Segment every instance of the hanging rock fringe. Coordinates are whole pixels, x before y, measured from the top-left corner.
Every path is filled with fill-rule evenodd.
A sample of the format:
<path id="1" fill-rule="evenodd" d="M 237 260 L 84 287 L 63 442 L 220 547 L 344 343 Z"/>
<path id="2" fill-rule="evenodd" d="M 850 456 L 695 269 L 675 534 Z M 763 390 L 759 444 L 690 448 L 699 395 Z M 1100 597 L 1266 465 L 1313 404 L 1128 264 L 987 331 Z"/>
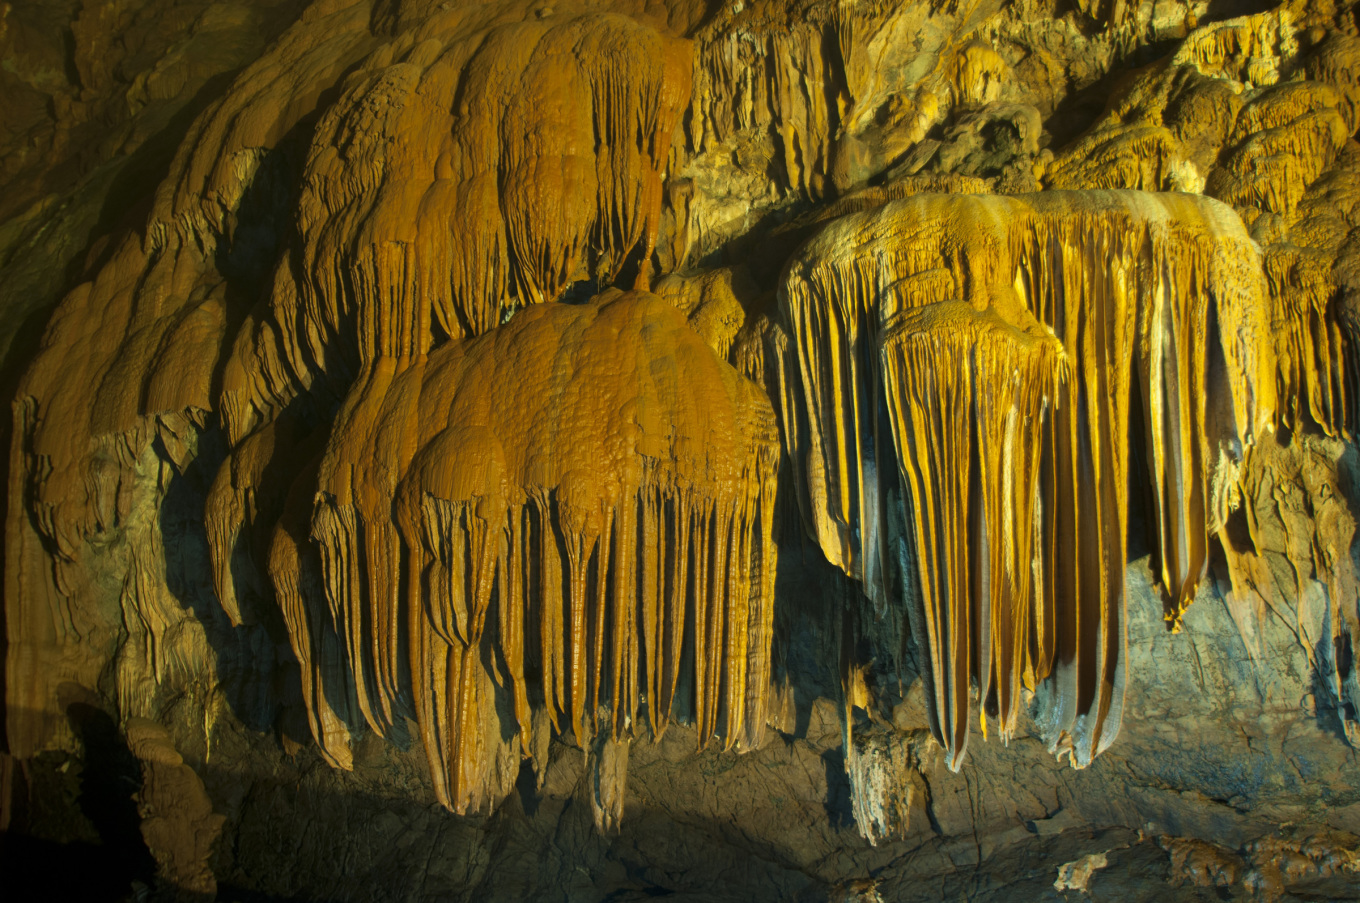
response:
<path id="1" fill-rule="evenodd" d="M 650 294 L 615 292 L 587 305 L 533 307 L 484 337 L 442 348 L 398 373 L 382 359 L 369 369 L 339 417 L 319 469 L 311 535 L 320 548 L 326 608 L 341 631 L 363 718 L 385 734 L 406 714 L 418 723 L 441 802 L 459 812 L 484 808 L 509 790 L 518 758 L 503 748 L 517 733 L 521 754 L 533 757 L 533 710 L 545 709 L 552 729 L 571 732 L 585 749 L 598 733 L 613 741 L 629 738 L 643 709 L 654 736 L 675 716 L 693 719 L 701 746 L 719 738 L 725 748 L 759 745 L 766 721 L 775 559 L 771 523 L 779 445 L 773 412 L 760 390 L 719 359 L 670 304 Z"/>
<path id="2" fill-rule="evenodd" d="M 781 401 L 804 519 L 828 558 L 862 583 L 881 611 L 901 598 L 923 656 L 932 731 L 956 770 L 965 756 L 971 692 L 1007 739 L 1013 730 L 1020 686 L 1044 690 L 1043 728 L 1051 749 L 1080 768 L 1110 744 L 1119 729 L 1124 685 L 1124 591 L 1130 446 L 1140 435 L 1146 443 L 1149 487 L 1169 622 L 1176 626 L 1206 573 L 1209 535 L 1223 527 L 1244 450 L 1272 423 L 1276 382 L 1260 253 L 1229 208 L 1191 196 L 1089 191 L 1013 197 L 918 196 L 840 219 L 808 242 L 790 263 L 780 292 L 794 353 L 783 354 Z"/>

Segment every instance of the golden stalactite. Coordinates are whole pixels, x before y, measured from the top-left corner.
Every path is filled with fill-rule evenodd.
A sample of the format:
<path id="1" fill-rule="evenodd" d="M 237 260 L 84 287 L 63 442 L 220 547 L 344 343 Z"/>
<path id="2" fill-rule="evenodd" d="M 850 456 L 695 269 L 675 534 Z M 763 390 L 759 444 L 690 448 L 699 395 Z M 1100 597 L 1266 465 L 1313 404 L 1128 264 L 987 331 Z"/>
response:
<path id="1" fill-rule="evenodd" d="M 381 381 L 412 365 L 438 344 L 493 329 L 525 304 L 554 298 L 579 279 L 606 285 L 634 263 L 637 284 L 648 284 L 673 131 L 690 98 L 691 43 L 677 36 L 694 27 L 702 7 L 623 2 L 609 6 L 557 3 L 557 12 L 524 4 L 401 4 L 400 16 L 372 18 L 364 4 L 314 5 L 191 124 L 143 229 L 110 243 L 98 270 L 63 301 L 45 337 L 42 355 L 20 386 L 12 483 L 29 508 L 9 519 L 20 540 L 7 544 L 7 596 L 36 600 L 9 635 L 56 657 L 51 668 L 15 670 L 10 685 L 24 712 L 41 712 L 62 679 L 94 685 L 96 663 L 74 643 L 91 629 L 116 638 L 119 615 L 94 618 L 85 562 L 99 542 L 123 529 L 146 482 L 149 453 L 183 468 L 195 462 L 197 436 L 220 425 L 230 446 L 204 507 L 214 581 L 230 622 L 249 625 L 277 599 L 294 656 L 302 663 L 314 732 L 332 763 L 347 763 L 348 732 L 369 718 L 391 726 L 396 677 L 406 652 L 388 640 L 403 628 L 401 600 L 377 599 L 382 628 L 368 634 L 327 603 L 322 574 L 341 572 L 312 545 L 310 513 L 301 525 L 283 513 L 293 465 L 308 459 L 358 377 L 376 401 Z M 13 717 L 11 737 L 19 751 L 39 749 L 50 729 Z M 376 431 L 372 406 L 352 405 L 344 414 Z M 395 549 L 402 540 L 393 526 L 367 539 Z M 277 248 L 250 245 L 262 225 L 276 234 Z M 360 595 L 366 601 L 382 583 L 375 573 Z"/>
<path id="2" fill-rule="evenodd" d="M 266 566 L 291 649 L 298 663 L 303 703 L 312 734 L 322 755 L 334 767 L 349 770 L 353 764 L 352 739 L 363 721 L 341 630 L 333 612 L 327 605 L 322 583 L 320 553 L 310 539 L 311 515 L 319 454 L 313 454 L 283 494 L 282 510 L 272 531 L 258 530 L 268 543 Z M 307 460 L 306 449 L 299 457 Z"/>
<path id="3" fill-rule="evenodd" d="M 1244 450 L 1272 424 L 1276 385 L 1259 252 L 1228 207 L 1192 196 L 1090 191 L 1007 197 L 916 196 L 842 218 L 808 241 L 789 264 L 780 293 L 789 332 L 780 389 L 786 436 L 807 524 L 829 560 L 860 581 L 881 610 L 901 594 L 925 661 L 933 731 L 957 769 L 965 749 L 971 684 L 977 684 L 983 714 L 997 718 L 1004 737 L 1012 730 L 1018 686 L 1044 684 L 1045 708 L 1040 723 L 1053 749 L 1083 767 L 1117 734 L 1123 701 L 1124 583 L 1131 444 L 1143 437 L 1168 621 L 1176 624 L 1207 570 L 1209 536 L 1222 528 Z M 1031 436 L 1024 450 L 1005 452 L 1007 429 Z"/>
<path id="4" fill-rule="evenodd" d="M 997 100 L 1008 68 L 1003 58 L 991 47 L 980 41 L 974 40 L 963 47 L 956 55 L 952 80 L 958 102 L 966 107 L 979 107 Z"/>
<path id="5" fill-rule="evenodd" d="M 1344 320 L 1336 311 L 1340 285 L 1328 270 L 1351 225 L 1340 212 L 1350 209 L 1349 172 L 1356 153 L 1352 136 L 1360 90 L 1352 73 L 1359 43 L 1337 32 L 1318 42 L 1306 7 L 1297 5 L 1202 26 L 1191 33 L 1173 55 L 1125 78 L 1117 86 L 1104 115 L 1083 135 L 1058 152 L 1041 174 L 1046 187 L 1067 189 L 1124 188 L 1201 193 L 1231 204 L 1264 249 L 1272 336 L 1281 365 L 1279 385 L 1281 417 L 1288 427 L 1311 421 L 1332 436 L 1347 431 L 1353 400 L 1343 372 L 1352 354 Z"/>
<path id="6" fill-rule="evenodd" d="M 44 335 L 41 350 L 17 389 L 12 486 L 24 486 L 10 498 L 26 498 L 28 511 L 12 506 L 6 541 L 6 598 L 34 600 L 24 613 L 6 617 L 9 643 L 44 662 L 41 668 L 10 658 L 7 725 L 11 751 L 29 756 L 50 741 L 53 728 L 33 715 L 55 705 L 55 692 L 64 681 L 97 685 L 101 637 L 117 636 L 122 615 L 100 613 L 87 567 L 92 551 L 127 527 L 145 459 L 158 442 L 177 467 L 189 464 L 195 456 L 191 436 L 212 419 L 219 364 L 236 322 L 216 256 L 231 244 L 234 212 L 260 166 L 259 148 L 278 143 L 315 105 L 316 97 L 367 49 L 366 20 L 358 4 L 335 10 L 319 10 L 279 37 L 276 46 L 237 76 L 232 93 L 212 104 L 193 123 L 156 194 L 144 227 L 112 238 L 98 268 L 62 299 Z M 161 672 L 151 656 L 142 666 L 149 673 Z"/>
<path id="7" fill-rule="evenodd" d="M 1187 36 L 1173 56 L 1173 64 L 1193 66 L 1199 73 L 1212 77 L 1256 86 L 1271 85 L 1280 80 L 1282 67 L 1287 66 L 1299 48 L 1296 32 L 1296 16 L 1285 3 L 1276 9 L 1210 23 L 1196 29 Z"/>
<path id="8" fill-rule="evenodd" d="M 326 611 L 340 632 L 363 719 L 383 734 L 408 713 L 418 722 L 440 800 L 458 812 L 479 809 L 503 796 L 504 757 L 496 698 L 503 697 L 522 755 L 533 755 L 533 710 L 545 708 L 551 725 L 587 747 L 598 733 L 615 740 L 631 737 L 643 708 L 654 735 L 665 730 L 680 691 L 690 695 L 700 744 L 720 737 L 724 748 L 758 746 L 766 720 L 775 560 L 771 523 L 778 445 L 773 412 L 760 390 L 715 356 L 675 308 L 651 294 L 614 292 L 586 305 L 546 305 L 527 309 L 482 338 L 449 344 L 401 369 L 381 357 L 361 377 L 339 416 L 318 469 L 310 535 L 319 547 Z M 275 558 L 288 552 L 286 540 L 275 540 Z"/>
<path id="9" fill-rule="evenodd" d="M 305 166 L 298 206 L 300 278 L 295 297 L 283 297 L 275 312 L 289 347 L 324 344 L 355 369 L 381 356 L 407 360 L 429 350 L 439 335 L 457 338 L 485 333 L 517 307 L 554 299 L 573 282 L 589 279 L 611 282 L 636 246 L 643 262 L 637 279 L 644 288 L 662 205 L 662 177 L 676 124 L 690 94 L 690 45 L 621 15 L 603 13 L 576 17 L 552 17 L 473 27 L 446 41 L 432 36 L 411 47 L 389 46 L 371 57 L 319 123 Z"/>
<path id="10" fill-rule="evenodd" d="M 980 312 L 962 301 L 943 301 L 903 310 L 883 325 L 880 356 L 890 426 L 906 487 L 912 541 L 918 556 L 923 617 L 926 682 L 935 690 L 932 731 L 948 740 L 952 769 L 959 766 L 967 743 L 970 685 L 975 681 L 980 699 L 994 697 L 1001 736 L 1013 734 L 1022 683 L 1034 684 L 1029 639 L 1038 627 L 1032 599 L 1034 562 L 1041 552 L 1035 545 L 1043 418 L 1063 379 L 1063 347 L 1032 318 L 1024 330 L 1010 324 L 992 307 Z"/>
<path id="11" fill-rule="evenodd" d="M 1351 132 L 1341 108 L 1343 100 L 1333 88 L 1320 82 L 1303 81 L 1282 84 L 1268 89 L 1241 109 L 1230 144 L 1231 150 L 1209 178 L 1205 192 L 1237 207 L 1253 207 L 1270 213 L 1292 215 L 1309 186 L 1330 167 Z"/>
<path id="12" fill-rule="evenodd" d="M 437 760 L 481 771 L 450 775 L 453 786 L 471 788 L 477 806 L 502 795 L 497 789 L 516 769 L 503 745 L 477 732 L 494 716 L 495 680 L 480 666 L 475 642 L 460 654 L 407 640 L 410 612 L 398 572 L 407 540 L 390 516 L 398 473 L 410 463 L 425 354 L 441 339 L 485 334 L 526 304 L 553 299 L 574 280 L 612 280 L 632 252 L 641 259 L 637 280 L 645 284 L 661 206 L 661 182 L 674 126 L 689 95 L 689 44 L 622 15 L 574 10 L 518 21 L 501 13 L 460 7 L 373 51 L 346 81 L 339 97 L 322 115 L 305 159 L 296 207 L 297 237 L 273 275 L 268 300 L 247 317 L 224 368 L 220 408 L 233 446 L 207 503 L 207 523 L 219 594 L 235 620 L 248 616 L 235 596 L 267 573 L 304 675 L 303 692 L 314 734 L 330 762 L 347 767 L 350 732 L 366 722 L 382 733 L 400 732 L 403 717 L 424 718 L 402 682 L 415 656 L 418 703 L 455 711 L 457 750 L 430 743 Z M 334 491 L 329 504 L 300 521 L 296 502 L 281 516 L 280 498 L 303 491 L 275 485 L 280 455 L 309 457 L 318 437 L 301 435 L 290 408 L 301 401 L 303 409 L 339 407 L 330 435 L 382 437 L 372 461 L 319 460 L 322 483 Z M 522 679 L 516 686 L 516 715 L 529 725 Z M 423 668 L 439 659 L 437 680 Z M 398 405 L 393 385 L 408 393 Z"/>
<path id="13" fill-rule="evenodd" d="M 696 155 L 719 149 L 748 129 L 769 129 L 773 135 L 782 171 L 779 179 L 790 188 L 820 198 L 827 184 L 831 163 L 831 145 L 846 98 L 840 95 L 831 104 L 809 95 L 808 85 L 831 86 L 843 79 L 839 53 L 832 55 L 823 51 L 826 22 L 801 19 L 775 3 L 761 2 L 734 6 L 729 22 L 720 14 L 700 29 L 694 77 L 691 114 L 686 124 L 688 150 Z"/>
<path id="14" fill-rule="evenodd" d="M 1333 256 L 1321 250 L 1280 243 L 1269 246 L 1264 257 L 1264 270 L 1274 303 L 1272 312 L 1273 328 L 1279 350 L 1279 388 L 1281 424 L 1295 430 L 1311 420 L 1330 436 L 1346 432 L 1357 390 L 1346 370 L 1352 343 L 1345 334 L 1343 319 L 1330 313 L 1338 290 L 1331 271 Z"/>
<path id="15" fill-rule="evenodd" d="M 1352 131 L 1354 86 L 1349 83 L 1342 61 L 1350 50 L 1343 41 L 1329 41 L 1309 58 L 1304 69 L 1312 79 L 1283 77 L 1299 68 L 1300 48 L 1294 16 L 1284 9 L 1206 25 L 1192 32 L 1174 54 L 1121 80 L 1104 114 L 1085 134 L 1058 152 L 1046 169 L 1046 185 L 1056 188 L 1125 188 L 1203 192 L 1238 207 L 1251 207 L 1275 213 L 1291 213 L 1309 185 L 1330 167 L 1339 148 Z"/>

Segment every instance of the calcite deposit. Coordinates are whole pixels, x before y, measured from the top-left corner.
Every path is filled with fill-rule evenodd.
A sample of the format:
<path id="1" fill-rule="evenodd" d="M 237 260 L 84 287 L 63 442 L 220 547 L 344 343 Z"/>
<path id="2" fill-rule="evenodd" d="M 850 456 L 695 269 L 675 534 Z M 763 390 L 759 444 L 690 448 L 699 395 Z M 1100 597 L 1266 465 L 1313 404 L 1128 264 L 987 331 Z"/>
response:
<path id="1" fill-rule="evenodd" d="M 12 403 L 5 487 L 3 745 L 0 761 L 1 874 L 46 873 L 54 897 L 363 899 L 1040 899 L 1349 898 L 1360 875 L 1360 720 L 1357 424 L 1360 420 L 1360 14 L 1351 2 L 780 0 L 479 0 L 9 0 L 0 13 L 0 386 Z M 62 868 L 68 848 L 104 857 L 94 869 Z"/>
<path id="2" fill-rule="evenodd" d="M 478 340 L 449 344 L 399 373 L 388 361 L 376 363 L 341 410 L 316 473 L 310 536 L 318 545 L 325 600 L 301 593 L 284 604 L 304 611 L 325 604 L 343 638 L 344 662 L 314 657 L 299 640 L 294 647 L 316 685 L 344 695 L 350 674 L 365 722 L 385 734 L 408 705 L 419 724 L 439 799 L 459 812 L 503 798 L 518 771 L 517 750 L 505 751 L 498 704 L 512 708 L 523 754 L 534 757 L 533 709 L 542 709 L 554 730 L 568 729 L 584 745 L 599 733 L 613 740 L 631 737 L 643 704 L 652 735 L 665 731 L 678 689 L 693 701 L 680 714 L 694 721 L 701 746 L 719 734 L 725 746 L 758 747 L 766 721 L 775 557 L 771 536 L 778 440 L 772 408 L 760 391 L 715 356 L 673 307 L 653 295 L 616 293 L 586 304 L 534 307 Z M 296 585 L 293 557 L 270 562 L 281 599 Z"/>
<path id="3" fill-rule="evenodd" d="M 788 443 L 806 519 L 828 559 L 862 582 L 878 607 L 905 606 L 922 659 L 935 736 L 957 769 L 967 744 L 972 692 L 997 719 L 1002 737 L 1012 735 L 1020 691 L 1052 677 L 1042 716 L 1050 745 L 1083 766 L 1112 741 L 1119 728 L 1124 695 L 1124 595 L 1130 459 L 1134 442 L 1146 443 L 1144 489 L 1152 498 L 1161 581 L 1170 593 L 1168 619 L 1178 622 L 1207 573 L 1209 536 L 1225 524 L 1242 457 L 1273 421 L 1275 390 L 1266 291 L 1259 252 L 1228 208 L 1179 195 L 1057 191 L 1015 198 L 924 195 L 840 219 L 805 244 L 790 263 L 780 292 L 799 366 L 782 384 L 784 409 L 808 412 Z"/>

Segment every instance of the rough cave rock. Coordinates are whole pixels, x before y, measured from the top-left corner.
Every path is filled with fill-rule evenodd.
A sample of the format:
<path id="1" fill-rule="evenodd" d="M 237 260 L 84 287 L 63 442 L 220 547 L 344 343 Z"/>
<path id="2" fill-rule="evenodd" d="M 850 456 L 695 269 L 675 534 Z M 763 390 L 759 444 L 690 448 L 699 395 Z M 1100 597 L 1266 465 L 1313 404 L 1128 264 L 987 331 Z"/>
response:
<path id="1" fill-rule="evenodd" d="M 5 434 L 0 871 L 84 899 L 944 899 L 1360 899 L 1360 546 L 1360 140 L 1360 10 L 1354 3 L 1239 0 L 481 0 L 9 0 L 0 13 L 0 386 L 13 403 Z"/>

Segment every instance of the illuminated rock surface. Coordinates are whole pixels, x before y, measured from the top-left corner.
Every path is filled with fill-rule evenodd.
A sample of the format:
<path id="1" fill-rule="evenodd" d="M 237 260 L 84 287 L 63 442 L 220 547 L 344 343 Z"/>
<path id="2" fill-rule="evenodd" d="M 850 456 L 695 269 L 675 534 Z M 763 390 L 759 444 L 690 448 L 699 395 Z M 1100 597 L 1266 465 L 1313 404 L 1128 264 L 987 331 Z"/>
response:
<path id="1" fill-rule="evenodd" d="M 514 782 L 520 749 L 503 749 L 506 729 L 526 756 L 535 754 L 532 709 L 542 709 L 555 732 L 567 729 L 585 746 L 598 734 L 611 741 L 630 739 L 643 705 L 651 734 L 663 734 L 681 692 L 691 701 L 676 714 L 694 722 L 701 747 L 720 734 L 725 747 L 758 748 L 766 722 L 775 556 L 771 536 L 778 444 L 773 412 L 760 390 L 717 359 L 676 310 L 654 295 L 615 293 L 591 304 L 535 307 L 477 341 L 448 345 L 400 372 L 381 359 L 366 373 L 339 415 L 319 467 L 310 536 L 319 544 L 326 605 L 344 641 L 345 668 L 294 645 L 323 696 L 344 695 L 350 673 L 365 722 L 388 734 L 407 705 L 420 726 L 439 800 L 459 812 L 500 800 Z M 292 559 L 279 559 L 270 570 L 280 585 L 293 579 Z M 292 603 L 306 610 L 323 602 L 305 595 Z M 507 726 L 496 711 L 507 704 L 515 714 Z M 336 762 L 351 757 L 325 743 Z"/>
<path id="2" fill-rule="evenodd" d="M 1229 209 L 1183 196 L 1088 191 L 1015 197 L 921 196 L 841 219 L 804 245 L 790 264 L 781 291 L 799 363 L 783 384 L 784 410 L 806 409 L 806 430 L 794 430 L 790 450 L 807 520 L 828 559 L 859 580 L 880 608 L 905 607 L 920 654 L 934 734 L 957 769 L 967 744 L 970 686 L 1009 739 L 1021 690 L 1049 681 L 1040 717 L 1051 747 L 1083 767 L 1117 735 L 1124 702 L 1125 574 L 1131 454 L 1135 442 L 1146 442 L 1142 490 L 1152 498 L 1162 582 L 1170 592 L 1168 620 L 1178 623 L 1207 572 L 1209 536 L 1225 523 L 1240 459 L 1272 421 L 1274 390 L 1265 291 L 1258 251 Z"/>
<path id="3" fill-rule="evenodd" d="M 53 897 L 128 898 L 135 879 L 167 899 L 711 899 L 1349 899 L 1359 895 L 1360 586 L 1355 564 L 1360 376 L 1360 37 L 1352 4 L 1015 0 L 1007 3 L 322 0 L 10 0 L 0 11 L 0 380 L 14 404 L 7 455 L 0 877 L 40 875 Z"/>

